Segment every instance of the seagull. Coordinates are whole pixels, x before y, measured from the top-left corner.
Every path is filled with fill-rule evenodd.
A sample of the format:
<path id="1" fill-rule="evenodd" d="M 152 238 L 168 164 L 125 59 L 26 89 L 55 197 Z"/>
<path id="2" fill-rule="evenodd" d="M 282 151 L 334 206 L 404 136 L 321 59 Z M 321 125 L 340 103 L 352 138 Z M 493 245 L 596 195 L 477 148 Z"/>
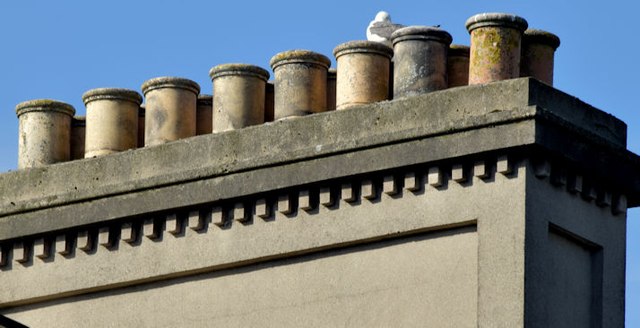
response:
<path id="1" fill-rule="evenodd" d="M 389 13 L 383 11 L 379 11 L 375 17 L 369 24 L 367 28 L 366 34 L 369 41 L 374 41 L 382 43 L 392 48 L 391 38 L 391 34 L 396 30 L 404 27 L 404 25 L 392 23 Z"/>

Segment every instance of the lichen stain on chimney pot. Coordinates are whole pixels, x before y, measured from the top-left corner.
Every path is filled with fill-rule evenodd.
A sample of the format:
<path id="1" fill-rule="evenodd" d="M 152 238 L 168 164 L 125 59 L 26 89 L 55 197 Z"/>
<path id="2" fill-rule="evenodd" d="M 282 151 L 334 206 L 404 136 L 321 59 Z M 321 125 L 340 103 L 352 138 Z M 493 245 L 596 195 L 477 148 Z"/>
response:
<path id="1" fill-rule="evenodd" d="M 528 24 L 525 19 L 515 15 L 500 13 L 483 13 L 472 16 L 467 20 L 465 25 L 471 36 L 469 79 L 469 85 L 480 84 L 520 77 L 520 64 L 522 35 Z"/>

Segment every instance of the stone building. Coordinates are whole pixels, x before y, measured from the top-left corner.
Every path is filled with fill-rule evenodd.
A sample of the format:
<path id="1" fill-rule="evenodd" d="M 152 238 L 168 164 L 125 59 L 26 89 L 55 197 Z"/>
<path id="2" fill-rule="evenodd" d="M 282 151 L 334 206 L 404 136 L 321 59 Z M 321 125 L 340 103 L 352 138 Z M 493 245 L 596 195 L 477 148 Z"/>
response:
<path id="1" fill-rule="evenodd" d="M 183 78 L 156 78 L 144 83 L 145 107 L 138 92 L 119 89 L 92 89 L 83 97 L 87 106 L 86 127 L 67 104 L 51 101 L 33 101 L 18 105 L 21 130 L 20 170 L 0 175 L 0 185 L 13 191 L 0 196 L 0 315 L 32 327 L 318 326 L 543 327 L 622 327 L 624 322 L 626 208 L 640 205 L 640 158 L 627 150 L 625 123 L 553 87 L 553 52 L 560 42 L 551 33 L 528 29 L 525 19 L 507 14 L 481 14 L 468 19 L 472 47 L 454 46 L 449 34 L 439 28 L 411 26 L 395 30 L 389 37 L 394 50 L 380 42 L 356 41 L 336 46 L 337 71 L 333 77 L 326 56 L 308 51 L 289 51 L 273 56 L 274 82 L 263 68 L 245 64 L 218 65 L 211 70 L 214 97 L 198 97 L 200 86 Z"/>

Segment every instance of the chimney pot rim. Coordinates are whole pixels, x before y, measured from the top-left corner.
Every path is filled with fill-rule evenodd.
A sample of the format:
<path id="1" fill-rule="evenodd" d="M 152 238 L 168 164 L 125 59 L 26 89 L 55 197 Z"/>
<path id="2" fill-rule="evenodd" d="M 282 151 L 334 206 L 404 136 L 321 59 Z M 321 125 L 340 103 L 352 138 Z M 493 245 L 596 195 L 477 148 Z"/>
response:
<path id="1" fill-rule="evenodd" d="M 465 23 L 465 26 L 469 33 L 478 28 L 485 27 L 500 27 L 513 28 L 523 32 L 528 28 L 528 22 L 523 18 L 514 14 L 504 13 L 482 13 L 469 17 Z"/>
<path id="2" fill-rule="evenodd" d="M 86 125 L 86 117 L 84 116 L 73 116 L 71 124 L 72 127 L 85 127 Z"/>
<path id="3" fill-rule="evenodd" d="M 71 105 L 67 103 L 61 101 L 50 99 L 33 99 L 35 100 L 30 100 L 19 103 L 15 108 L 16 114 L 19 118 L 23 114 L 30 112 L 41 111 L 58 112 L 69 115 L 72 118 L 75 113 L 75 108 Z"/>
<path id="4" fill-rule="evenodd" d="M 213 96 L 208 94 L 199 94 L 197 98 L 197 105 L 210 105 L 212 104 Z"/>
<path id="5" fill-rule="evenodd" d="M 222 64 L 215 66 L 210 69 L 209 74 L 211 80 L 220 77 L 232 75 L 251 76 L 259 78 L 266 82 L 270 76 L 269 72 L 261 67 L 254 65 L 250 64 L 238 63 L 228 63 L 226 64 Z"/>
<path id="6" fill-rule="evenodd" d="M 353 40 L 355 41 L 350 41 L 340 44 L 334 48 L 333 53 L 336 59 L 341 56 L 346 54 L 355 53 L 368 53 L 379 54 L 388 57 L 389 59 L 393 57 L 393 49 L 390 47 L 380 42 L 365 40 Z"/>
<path id="7" fill-rule="evenodd" d="M 470 57 L 470 47 L 466 45 L 455 44 L 451 44 L 449 48 L 448 53 L 449 57 Z"/>
<path id="8" fill-rule="evenodd" d="M 121 88 L 97 88 L 86 91 L 82 96 L 82 99 L 85 105 L 93 101 L 100 100 L 124 100 L 132 102 L 138 105 L 142 104 L 142 97 L 137 91 L 129 89 Z"/>
<path id="9" fill-rule="evenodd" d="M 163 77 L 158 77 L 150 79 L 144 82 L 141 87 L 142 90 L 145 95 L 150 91 L 163 88 L 178 88 L 187 90 L 191 91 L 197 95 L 200 93 L 200 87 L 198 83 L 189 79 L 178 77 L 165 76 Z"/>
<path id="10" fill-rule="evenodd" d="M 391 36 L 391 40 L 394 45 L 399 42 L 403 41 L 412 40 L 431 40 L 450 45 L 453 39 L 451 35 L 446 31 L 442 29 L 436 27 L 430 26 L 423 26 L 415 25 L 401 28 L 393 32 Z"/>
<path id="11" fill-rule="evenodd" d="M 286 64 L 299 63 L 314 64 L 322 66 L 328 69 L 330 67 L 331 63 L 330 59 L 324 55 L 313 51 L 300 49 L 295 49 L 297 50 L 292 50 L 281 52 L 272 57 L 270 61 L 270 65 L 273 70 L 282 65 Z"/>
<path id="12" fill-rule="evenodd" d="M 561 43 L 560 38 L 556 35 L 550 32 L 538 29 L 528 29 L 524 31 L 523 40 L 524 43 L 539 43 L 547 45 L 551 47 L 555 50 L 559 47 Z"/>

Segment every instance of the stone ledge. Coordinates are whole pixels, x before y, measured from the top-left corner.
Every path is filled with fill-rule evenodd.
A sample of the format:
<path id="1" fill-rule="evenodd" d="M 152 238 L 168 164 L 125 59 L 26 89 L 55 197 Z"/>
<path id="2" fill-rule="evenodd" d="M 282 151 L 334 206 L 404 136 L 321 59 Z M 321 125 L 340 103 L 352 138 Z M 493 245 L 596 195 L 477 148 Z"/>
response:
<path id="1" fill-rule="evenodd" d="M 339 178 L 349 177 L 361 174 L 459 157 L 472 153 L 480 153 L 490 151 L 494 148 L 504 149 L 534 142 L 533 125 L 528 122 L 520 122 L 520 124 L 504 125 L 482 130 L 472 130 L 460 133 L 371 148 L 302 161 L 258 168 L 214 177 L 134 191 L 87 201 L 45 208 L 33 211 L 0 217 L 0 241 L 3 240 L 96 223 L 122 218 L 235 198 Z M 496 141 L 493 143 L 485 143 L 485 137 Z M 513 138 L 501 138 L 502 135 L 513 135 Z"/>

